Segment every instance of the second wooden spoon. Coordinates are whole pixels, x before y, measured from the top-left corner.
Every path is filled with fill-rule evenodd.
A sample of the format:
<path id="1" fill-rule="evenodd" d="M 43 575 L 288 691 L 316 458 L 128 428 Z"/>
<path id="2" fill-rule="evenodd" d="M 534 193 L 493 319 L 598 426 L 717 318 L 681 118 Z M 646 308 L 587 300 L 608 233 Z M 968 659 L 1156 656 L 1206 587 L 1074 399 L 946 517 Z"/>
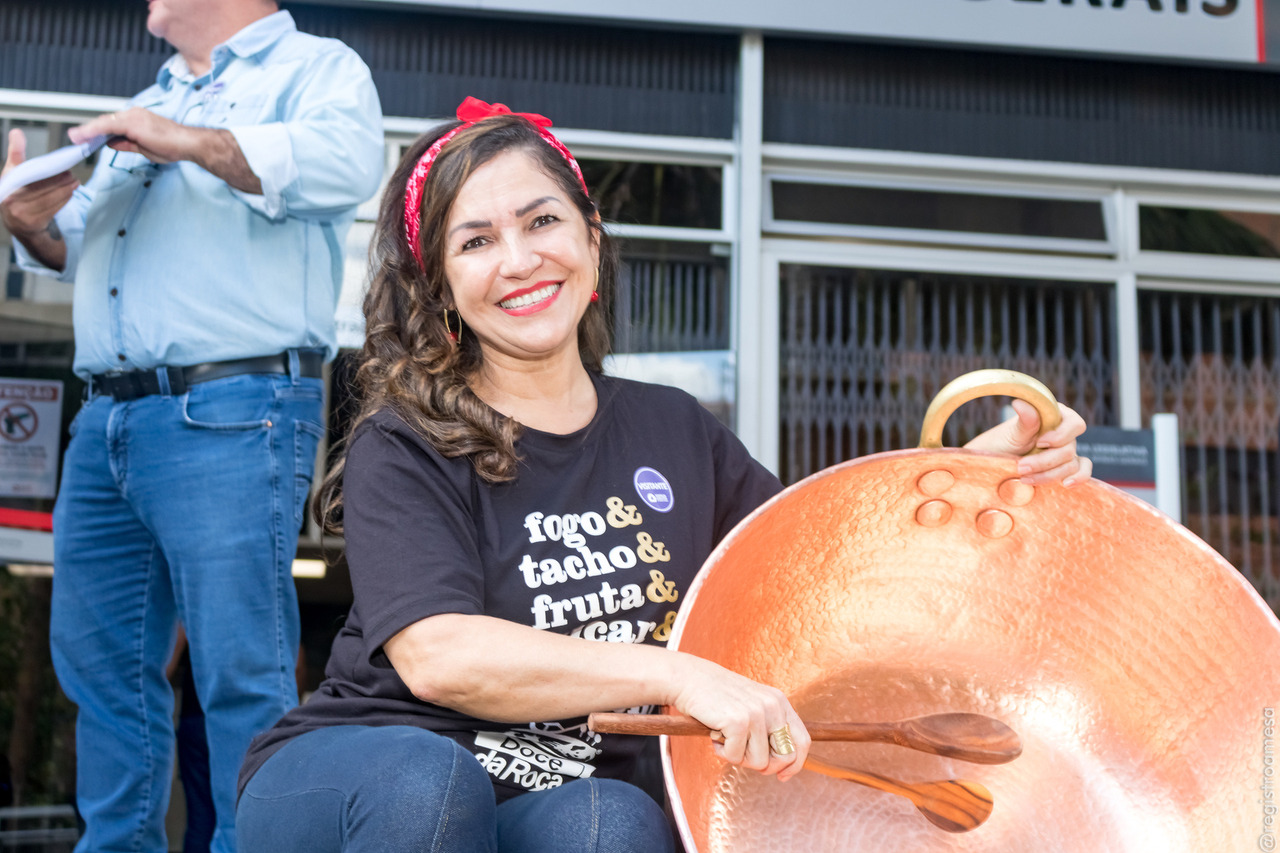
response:
<path id="1" fill-rule="evenodd" d="M 921 814 L 934 825 L 946 831 L 956 833 L 970 831 L 986 821 L 993 809 L 993 800 L 989 790 L 979 783 L 955 779 L 909 783 L 872 773 L 825 762 L 810 756 L 805 761 L 805 769 L 835 778 L 856 783 L 909 799 Z"/>

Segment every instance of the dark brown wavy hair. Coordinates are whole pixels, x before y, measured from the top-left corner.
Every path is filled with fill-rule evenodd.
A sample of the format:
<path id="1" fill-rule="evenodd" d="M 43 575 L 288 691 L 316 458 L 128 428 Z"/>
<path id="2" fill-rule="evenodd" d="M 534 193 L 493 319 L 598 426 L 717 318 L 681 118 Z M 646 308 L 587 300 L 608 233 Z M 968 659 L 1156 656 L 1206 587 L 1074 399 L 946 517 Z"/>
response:
<path id="1" fill-rule="evenodd" d="M 426 178 L 421 209 L 421 266 L 411 252 L 403 226 L 405 191 L 410 174 L 427 148 L 460 123 L 452 121 L 421 136 L 406 151 L 384 191 L 370 253 L 370 287 L 364 302 L 366 336 L 353 383 L 358 409 L 343 444 L 363 421 L 379 410 L 391 409 L 445 457 L 468 456 L 479 476 L 492 484 L 515 479 L 519 462 L 514 445 L 522 429 L 517 422 L 491 409 L 473 393 L 468 381 L 480 368 L 484 356 L 475 335 L 463 331 L 457 344 L 451 341 L 445 325 L 445 308 L 453 304 L 444 265 L 446 223 L 459 190 L 474 171 L 503 153 L 523 150 L 563 190 L 581 214 L 600 250 L 599 302 L 590 303 L 578 327 L 579 352 L 586 369 L 598 374 L 611 345 L 611 313 L 618 268 L 618 252 L 601 226 L 596 207 L 565 160 L 527 120 L 514 116 L 491 117 L 463 130 L 442 148 Z M 336 463 L 323 480 L 312 514 L 328 533 L 342 532 L 342 481 L 347 456 L 344 446 Z"/>

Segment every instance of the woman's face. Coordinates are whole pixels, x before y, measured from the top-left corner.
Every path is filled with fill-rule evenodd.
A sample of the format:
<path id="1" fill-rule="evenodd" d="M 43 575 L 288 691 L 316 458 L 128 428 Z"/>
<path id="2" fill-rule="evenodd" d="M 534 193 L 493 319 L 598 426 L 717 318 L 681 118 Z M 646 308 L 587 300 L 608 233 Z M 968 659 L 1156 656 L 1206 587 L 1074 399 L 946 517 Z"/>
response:
<path id="1" fill-rule="evenodd" d="M 448 215 L 445 240 L 445 271 L 457 310 L 463 318 L 464 334 L 474 334 L 480 342 L 487 366 L 494 367 L 505 359 L 533 362 L 565 357 L 578 358 L 577 328 L 595 287 L 599 248 L 582 215 L 555 181 L 543 172 L 529 153 L 520 150 L 503 153 L 474 171 L 461 189 Z"/>

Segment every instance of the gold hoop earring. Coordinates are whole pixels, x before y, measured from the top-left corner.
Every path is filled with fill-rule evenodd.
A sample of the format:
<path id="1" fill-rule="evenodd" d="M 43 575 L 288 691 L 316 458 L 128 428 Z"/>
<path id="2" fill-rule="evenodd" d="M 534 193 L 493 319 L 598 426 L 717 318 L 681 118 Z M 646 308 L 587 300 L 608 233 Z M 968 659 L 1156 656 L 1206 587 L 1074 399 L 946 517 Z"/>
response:
<path id="1" fill-rule="evenodd" d="M 460 314 L 459 317 L 459 327 L 456 333 L 451 329 L 448 314 L 448 310 L 447 308 L 443 310 L 444 325 L 445 325 L 447 334 L 451 342 L 457 345 L 460 341 L 460 336 L 462 328 Z"/>

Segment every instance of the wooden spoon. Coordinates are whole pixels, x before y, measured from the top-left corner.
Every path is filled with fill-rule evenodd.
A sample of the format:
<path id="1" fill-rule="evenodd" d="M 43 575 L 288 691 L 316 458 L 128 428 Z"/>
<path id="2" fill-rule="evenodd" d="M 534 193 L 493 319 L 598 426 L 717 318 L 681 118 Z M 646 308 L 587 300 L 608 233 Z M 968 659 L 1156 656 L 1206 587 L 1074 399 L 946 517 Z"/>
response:
<path id="1" fill-rule="evenodd" d="M 1022 748 L 1018 735 L 1008 726 L 992 717 L 971 713 L 941 713 L 885 723 L 804 722 L 813 741 L 876 742 L 889 743 L 932 754 L 980 764 L 998 764 L 1010 762 L 1021 754 Z M 682 715 L 646 715 L 619 713 L 596 713 L 590 715 L 588 725 L 595 732 L 652 735 L 707 735 L 711 730 L 690 717 Z"/>
<path id="2" fill-rule="evenodd" d="M 961 780 L 949 780 L 908 783 L 879 775 L 821 761 L 810 755 L 805 762 L 805 769 L 835 778 L 845 780 L 904 797 L 910 800 L 921 814 L 934 825 L 946 831 L 956 833 L 970 831 L 986 821 L 993 809 L 993 799 L 989 791 L 979 783 Z"/>

